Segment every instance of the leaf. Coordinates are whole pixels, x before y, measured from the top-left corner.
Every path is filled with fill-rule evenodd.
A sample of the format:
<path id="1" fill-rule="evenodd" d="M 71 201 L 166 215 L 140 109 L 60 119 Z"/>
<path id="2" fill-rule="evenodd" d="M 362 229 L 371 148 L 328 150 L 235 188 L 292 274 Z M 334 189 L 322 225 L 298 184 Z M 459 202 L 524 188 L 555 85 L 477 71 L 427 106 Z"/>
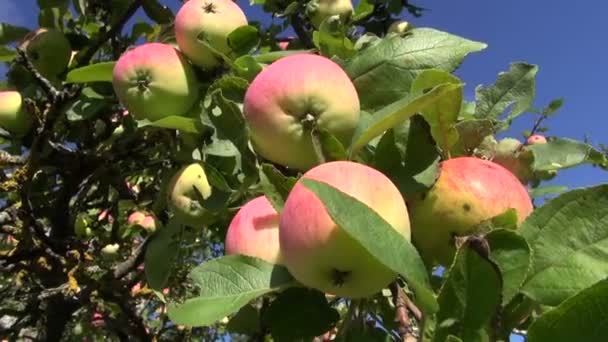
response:
<path id="1" fill-rule="evenodd" d="M 427 69 L 435 68 L 449 72 L 454 71 L 462 62 L 467 54 L 485 49 L 486 44 L 469 40 L 444 32 L 429 28 L 415 28 L 410 31 L 410 35 L 406 38 L 395 35 L 379 40 L 368 46 L 351 59 L 341 64 L 355 85 L 360 97 L 361 106 L 363 110 L 374 110 L 403 98 L 410 91 L 412 83 L 419 73 Z"/>
<path id="2" fill-rule="evenodd" d="M 558 111 L 562 106 L 564 102 L 564 98 L 561 98 L 553 100 L 542 110 L 542 114 L 548 116 L 552 115 Z"/>
<path id="3" fill-rule="evenodd" d="M 260 321 L 259 312 L 253 306 L 249 305 L 245 305 L 232 317 L 226 327 L 226 330 L 233 333 L 237 333 L 242 334 L 251 335 L 255 333 L 259 330 L 260 325 Z"/>
<path id="4" fill-rule="evenodd" d="M 152 238 L 147 247 L 145 257 L 144 266 L 147 281 L 151 288 L 160 291 L 164 288 L 168 280 L 178 255 L 180 242 L 178 238 L 184 226 L 172 219 L 168 224 L 160 229 L 156 235 Z"/>
<path id="5" fill-rule="evenodd" d="M 356 22 L 357 21 L 365 18 L 369 15 L 373 13 L 374 7 L 374 3 L 367 0 L 361 0 L 357 6 L 356 8 L 352 19 Z"/>
<path id="6" fill-rule="evenodd" d="M 207 132 L 208 128 L 202 124 L 200 120 L 193 118 L 172 115 L 163 118 L 159 120 L 155 121 L 144 120 L 140 121 L 138 127 L 142 128 L 148 126 L 170 129 L 174 129 L 179 130 L 183 132 L 190 133 L 203 134 Z"/>
<path id="7" fill-rule="evenodd" d="M 0 46 L 0 62 L 10 62 L 17 56 L 17 52 L 13 49 L 9 48 L 5 46 Z"/>
<path id="8" fill-rule="evenodd" d="M 72 2 L 74 7 L 79 14 L 82 15 L 86 15 L 87 11 L 88 4 L 88 0 L 73 0 Z"/>
<path id="9" fill-rule="evenodd" d="M 529 190 L 529 195 L 534 198 L 543 197 L 549 195 L 563 192 L 569 189 L 568 188 L 567 186 L 546 186 L 544 187 L 536 188 Z"/>
<path id="10" fill-rule="evenodd" d="M 322 55 L 331 58 L 335 56 L 344 59 L 350 58 L 356 54 L 356 50 L 354 48 L 354 43 L 341 32 L 332 32 L 325 30 L 326 22 L 324 22 L 320 30 L 313 32 L 313 43 L 320 51 Z"/>
<path id="11" fill-rule="evenodd" d="M 271 335 L 275 341 L 282 341 L 311 340 L 315 337 L 321 335 L 334 327 L 340 318 L 339 313 L 328 304 L 325 294 L 317 290 L 301 287 L 294 287 L 286 290 L 279 295 L 271 304 L 264 313 L 263 320 L 270 329 Z"/>
<path id="12" fill-rule="evenodd" d="M 374 113 L 370 118 L 362 117 L 361 122 L 354 134 L 350 148 L 349 154 L 351 158 L 362 148 L 373 139 L 383 133 L 387 130 L 397 125 L 423 109 L 439 100 L 441 97 L 457 88 L 462 87 L 462 84 L 440 84 L 422 95 L 411 94 L 402 99 L 391 104 Z"/>
<path id="13" fill-rule="evenodd" d="M 543 206 L 535 210 L 523 223 L 521 233 L 526 239 L 534 252 L 534 265 L 523 287 L 522 292 L 539 303 L 554 306 L 558 305 L 567 298 L 605 278 L 608 273 L 608 184 L 588 188 L 572 190 L 546 202 Z"/>
<path id="14" fill-rule="evenodd" d="M 86 66 L 72 70 L 67 74 L 66 81 L 68 83 L 78 83 L 101 82 L 112 82 L 114 66 L 116 62 L 103 62 Z"/>
<path id="15" fill-rule="evenodd" d="M 15 42 L 19 41 L 25 37 L 30 31 L 29 29 L 24 27 L 16 26 L 6 23 L 0 23 L 0 45 L 4 45 Z"/>
<path id="16" fill-rule="evenodd" d="M 257 76 L 257 74 L 263 70 L 263 65 L 258 62 L 250 55 L 243 55 L 235 60 L 232 66 L 234 71 L 236 75 L 241 77 L 245 79 L 250 82 Z"/>
<path id="17" fill-rule="evenodd" d="M 602 153 L 591 146 L 582 142 L 566 138 L 552 138 L 545 144 L 528 145 L 525 149 L 531 151 L 534 157 L 532 168 L 537 171 L 559 170 L 568 168 L 587 163 L 608 167 L 608 161 Z"/>
<path id="18" fill-rule="evenodd" d="M 493 321 L 498 313 L 501 301 L 501 293 L 502 283 L 499 271 L 495 264 L 485 256 L 476 246 L 470 237 L 458 250 L 451 266 L 445 277 L 445 281 L 439 292 L 438 301 L 441 309 L 437 314 L 437 325 L 433 341 L 444 341 L 448 335 L 454 335 L 465 341 L 492 341 L 494 333 Z"/>
<path id="19" fill-rule="evenodd" d="M 437 303 L 434 297 L 424 263 L 414 246 L 402 236 L 372 209 L 363 203 L 328 184 L 310 179 L 301 178 L 303 185 L 315 194 L 322 202 L 332 220 L 354 239 L 360 243 L 368 252 L 382 263 L 405 278 L 410 286 L 414 289 L 419 307 L 428 314 L 437 311 Z"/>
<path id="20" fill-rule="evenodd" d="M 602 280 L 565 301 L 556 308 L 545 313 L 536 319 L 532 324 L 528 330 L 528 341 L 533 342 L 539 342 L 550 341 L 554 342 L 587 341 L 603 341 L 608 335 L 608 312 L 606 309 L 608 306 L 608 280 Z"/>
<path id="21" fill-rule="evenodd" d="M 341 142 L 327 130 L 314 127 L 310 133 L 313 146 L 318 157 L 323 163 L 331 161 L 343 160 L 347 160 L 347 154 Z"/>
<path id="22" fill-rule="evenodd" d="M 260 170 L 260 184 L 265 195 L 271 203 L 276 211 L 280 213 L 284 207 L 284 203 L 293 187 L 297 182 L 297 178 L 285 176 L 274 166 L 272 164 L 264 163 Z"/>
<path id="23" fill-rule="evenodd" d="M 226 316 L 235 312 L 254 299 L 265 294 L 292 286 L 295 282 L 288 271 L 282 266 L 274 265 L 257 258 L 240 255 L 230 255 L 206 261 L 191 271 L 190 278 L 194 284 L 200 289 L 199 297 L 191 298 L 180 304 L 170 303 L 168 310 L 168 315 L 173 322 L 189 326 L 202 326 L 209 325 Z"/>
<path id="24" fill-rule="evenodd" d="M 261 63 L 269 64 L 279 59 L 290 55 L 306 53 L 314 53 L 316 50 L 311 49 L 307 50 L 290 50 L 274 51 L 263 53 L 256 55 L 252 56 L 256 62 Z"/>
<path id="25" fill-rule="evenodd" d="M 170 8 L 161 4 L 158 0 L 141 0 L 142 7 L 145 13 L 149 18 L 162 25 L 165 24 L 169 24 L 174 20 L 174 16 Z"/>
<path id="26" fill-rule="evenodd" d="M 510 120 L 518 116 L 528 109 L 531 105 L 535 95 L 535 79 L 539 66 L 525 63 L 512 63 L 508 72 L 500 72 L 498 78 L 494 85 L 487 87 L 478 86 L 476 89 L 476 98 L 478 101 L 475 114 L 476 118 L 498 118 L 509 106 L 514 105 L 507 119 Z"/>
<path id="27" fill-rule="evenodd" d="M 69 121 L 76 121 L 87 120 L 97 116 L 104 111 L 110 108 L 108 101 L 102 98 L 90 96 L 83 92 L 75 100 L 70 102 L 63 110 L 66 116 Z"/>
<path id="28" fill-rule="evenodd" d="M 496 264 L 500 270 L 503 281 L 502 296 L 502 304 L 503 306 L 510 302 L 519 291 L 524 282 L 527 275 L 532 266 L 532 252 L 529 245 L 523 237 L 512 230 L 504 229 L 494 229 L 484 237 L 489 242 L 491 254 L 490 259 Z"/>
<path id="29" fill-rule="evenodd" d="M 492 121 L 487 119 L 482 119 L 478 120 L 474 119 L 468 119 L 457 123 L 456 123 L 455 127 L 458 132 L 459 139 L 458 141 L 452 150 L 452 157 L 463 155 L 472 155 L 475 149 L 483 142 L 484 138 L 495 133 L 494 130 L 494 125 Z"/>
<path id="30" fill-rule="evenodd" d="M 233 30 L 227 37 L 228 43 L 233 52 L 237 54 L 238 56 L 246 54 L 252 51 L 260 42 L 260 38 L 258 29 L 254 26 L 248 25 L 244 25 Z"/>

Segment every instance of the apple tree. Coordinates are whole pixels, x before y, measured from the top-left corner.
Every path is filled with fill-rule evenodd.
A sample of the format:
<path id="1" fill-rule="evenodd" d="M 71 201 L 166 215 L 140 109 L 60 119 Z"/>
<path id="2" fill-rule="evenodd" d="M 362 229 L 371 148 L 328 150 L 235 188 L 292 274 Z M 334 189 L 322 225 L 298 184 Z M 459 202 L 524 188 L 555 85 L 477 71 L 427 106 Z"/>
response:
<path id="1" fill-rule="evenodd" d="M 560 109 L 562 98 L 543 105 L 535 103 L 535 78 L 540 66 L 517 61 L 500 70 L 495 83 L 477 86 L 473 101 L 464 99 L 464 81 L 453 74 L 469 54 L 482 53 L 488 44 L 429 27 L 417 27 L 403 19 L 424 15 L 424 9 L 408 1 L 384 0 L 257 0 L 234 2 L 230 0 L 37 0 L 36 28 L 0 23 L 0 60 L 8 67 L 0 87 L 0 295 L 0 337 L 12 341 L 172 341 L 176 340 L 295 341 L 508 341 L 516 333 L 531 341 L 603 341 L 608 332 L 608 184 L 575 189 L 545 184 L 562 170 L 587 164 L 608 171 L 607 147 L 550 135 L 547 123 Z M 523 133 L 512 132 L 511 123 L 522 116 L 533 117 L 533 126 Z M 264 14 L 265 20 L 251 20 L 253 11 Z"/>

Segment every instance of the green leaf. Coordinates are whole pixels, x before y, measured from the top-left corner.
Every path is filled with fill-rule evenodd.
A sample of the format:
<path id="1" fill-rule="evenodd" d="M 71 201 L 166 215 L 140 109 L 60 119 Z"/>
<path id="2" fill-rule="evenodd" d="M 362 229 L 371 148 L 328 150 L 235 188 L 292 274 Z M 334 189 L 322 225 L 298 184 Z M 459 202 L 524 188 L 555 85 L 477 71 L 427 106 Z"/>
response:
<path id="1" fill-rule="evenodd" d="M 271 292 L 278 291 L 294 285 L 295 282 L 285 267 L 271 264 L 260 259 L 241 255 L 229 255 L 204 262 L 190 272 L 190 277 L 193 283 L 201 290 L 198 297 L 188 299 L 181 304 L 171 303 L 168 309 L 169 318 L 175 323 L 190 326 L 202 326 L 209 325 L 226 316 L 235 312 L 255 298 Z"/>
<path id="2" fill-rule="evenodd" d="M 567 186 L 546 186 L 544 187 L 530 189 L 528 193 L 529 193 L 530 197 L 536 198 L 563 192 L 569 189 L 568 188 Z"/>
<path id="3" fill-rule="evenodd" d="M 66 107 L 62 109 L 69 121 L 76 121 L 87 120 L 96 117 L 110 108 L 108 101 L 102 98 L 87 95 L 84 91 L 77 98 L 69 103 Z"/>
<path id="4" fill-rule="evenodd" d="M 67 74 L 66 81 L 68 83 L 78 83 L 101 82 L 111 82 L 113 77 L 113 72 L 114 66 L 116 62 L 103 62 L 101 63 L 93 64 L 72 70 Z"/>
<path id="5" fill-rule="evenodd" d="M 276 167 L 271 164 L 263 163 L 260 172 L 260 184 L 265 195 L 271 203 L 277 212 L 281 212 L 284 206 L 284 204 L 291 190 L 297 181 L 297 178 L 283 175 Z"/>
<path id="6" fill-rule="evenodd" d="M 500 272 L 494 263 L 485 256 L 485 252 L 477 245 L 476 240 L 469 238 L 458 250 L 439 293 L 438 300 L 441 309 L 437 314 L 437 325 L 433 341 L 445 341 L 448 335 L 454 335 L 465 341 L 493 341 L 494 332 L 493 324 L 499 309 L 501 301 L 501 292 L 502 284 Z"/>
<path id="7" fill-rule="evenodd" d="M 542 110 L 542 114 L 548 116 L 552 115 L 558 111 L 562 106 L 564 102 L 564 98 L 561 98 L 553 100 Z"/>
<path id="8" fill-rule="evenodd" d="M 322 202 L 333 221 L 355 240 L 359 242 L 368 252 L 382 263 L 405 278 L 410 286 L 414 289 L 417 303 L 422 310 L 430 314 L 437 310 L 437 303 L 431 288 L 425 266 L 415 247 L 387 223 L 380 215 L 363 203 L 328 184 L 310 179 L 301 178 L 303 185 L 315 194 Z"/>
<path id="9" fill-rule="evenodd" d="M 5 23 L 0 23 L 0 45 L 4 45 L 15 42 L 19 41 L 25 37 L 30 31 L 28 28 L 13 25 Z"/>
<path id="10" fill-rule="evenodd" d="M 324 22 L 321 28 L 321 30 L 313 32 L 313 42 L 322 55 L 331 58 L 335 56 L 343 59 L 347 59 L 355 55 L 356 51 L 354 48 L 354 43 L 341 32 L 331 32 L 324 28 L 329 25 Z"/>
<path id="11" fill-rule="evenodd" d="M 509 106 L 513 105 L 507 120 L 510 120 L 518 116 L 528 109 L 531 105 L 535 95 L 535 79 L 539 66 L 525 63 L 512 63 L 508 72 L 501 72 L 495 84 L 488 87 L 477 86 L 476 91 L 476 97 L 477 101 L 475 117 L 479 118 L 498 118 Z"/>
<path id="12" fill-rule="evenodd" d="M 311 340 L 315 337 L 323 334 L 335 326 L 340 317 L 339 313 L 328 304 L 325 294 L 319 291 L 312 289 L 300 287 L 294 287 L 286 290 L 279 295 L 271 304 L 265 312 L 263 318 L 265 325 L 269 327 L 272 336 L 275 341 L 284 341 Z"/>
<path id="13" fill-rule="evenodd" d="M 537 144 L 528 146 L 525 148 L 533 153 L 534 159 L 532 166 L 534 170 L 539 171 L 557 170 L 564 169 L 587 163 L 608 167 L 608 161 L 602 153 L 591 146 L 582 142 L 566 138 L 552 138 L 545 144 Z"/>
<path id="14" fill-rule="evenodd" d="M 439 100 L 441 97 L 455 89 L 462 87 L 462 84 L 440 84 L 422 95 L 411 94 L 402 99 L 391 104 L 374 113 L 371 117 L 362 117 L 361 121 L 354 134 L 350 148 L 349 154 L 351 158 L 362 148 L 373 139 L 393 127 L 404 121 L 413 115 Z"/>
<path id="15" fill-rule="evenodd" d="M 353 17 L 353 21 L 357 21 L 362 19 L 373 13 L 374 9 L 374 4 L 367 0 L 361 0 L 355 10 Z"/>
<path id="16" fill-rule="evenodd" d="M 489 243 L 491 252 L 490 258 L 499 268 L 503 279 L 502 298 L 502 305 L 509 303 L 518 292 L 523 284 L 526 277 L 532 266 L 532 252 L 529 245 L 523 237 L 512 230 L 504 229 L 494 229 L 484 237 Z"/>
<path id="17" fill-rule="evenodd" d="M 0 46 L 0 62 L 10 62 L 17 56 L 17 52 L 13 49 L 9 48 L 5 46 Z"/>
<path id="18" fill-rule="evenodd" d="M 453 148 L 451 152 L 453 157 L 465 155 L 472 155 L 475 149 L 483 142 L 484 138 L 495 133 L 494 130 L 494 125 L 491 120 L 483 119 L 478 120 L 474 119 L 468 119 L 457 123 L 456 123 L 455 127 L 458 132 L 459 140 Z"/>
<path id="19" fill-rule="evenodd" d="M 521 233 L 527 240 L 534 252 L 534 265 L 523 287 L 522 292 L 539 303 L 554 306 L 558 305 L 567 298 L 605 278 L 608 273 L 608 184 L 588 188 L 569 191 L 547 202 L 531 214 L 522 225 Z"/>
<path id="20" fill-rule="evenodd" d="M 69 0 L 37 0 L 37 4 L 40 9 L 38 17 L 38 25 L 41 27 L 48 27 L 55 28 L 61 30 L 63 29 L 63 20 L 66 15 L 69 15 L 69 10 L 68 8 L 69 4 Z"/>
<path id="21" fill-rule="evenodd" d="M 179 130 L 183 132 L 190 133 L 203 134 L 207 132 L 208 128 L 202 124 L 202 122 L 198 119 L 187 117 L 171 115 L 156 121 L 143 120 L 139 122 L 138 127 L 140 128 L 148 126 L 170 129 L 174 129 Z"/>
<path id="22" fill-rule="evenodd" d="M 363 110 L 373 110 L 403 98 L 411 90 L 411 84 L 419 73 L 427 69 L 437 68 L 449 72 L 454 71 L 462 62 L 466 55 L 486 48 L 486 44 L 469 40 L 444 32 L 429 28 L 413 28 L 407 38 L 394 35 L 376 41 L 362 50 L 350 60 L 342 63 L 345 70 L 352 80 L 356 87 L 360 97 L 361 106 Z"/>
<path id="23" fill-rule="evenodd" d="M 313 147 L 321 163 L 332 161 L 343 160 L 347 160 L 347 154 L 342 143 L 338 139 L 325 129 L 320 129 L 315 127 L 310 131 Z"/>
<path id="24" fill-rule="evenodd" d="M 250 82 L 257 76 L 257 74 L 263 70 L 263 65 L 258 62 L 250 55 L 243 55 L 235 60 L 232 66 L 234 71 L 236 75 L 241 77 L 245 79 Z"/>
<path id="25" fill-rule="evenodd" d="M 269 64 L 279 59 L 290 55 L 306 53 L 312 53 L 316 51 L 312 49 L 307 50 L 287 50 L 267 52 L 252 56 L 256 62 L 260 63 Z"/>
<path id="26" fill-rule="evenodd" d="M 242 334 L 251 335 L 255 333 L 259 330 L 260 324 L 260 318 L 259 313 L 257 309 L 250 305 L 245 305 L 232 317 L 226 327 L 226 330 L 233 333 L 237 333 Z"/>
<path id="27" fill-rule="evenodd" d="M 254 26 L 248 25 L 244 25 L 233 30 L 227 37 L 228 43 L 233 52 L 240 56 L 248 53 L 255 49 L 260 42 L 260 37 L 258 29 Z"/>
<path id="28" fill-rule="evenodd" d="M 608 335 L 608 312 L 606 309 L 608 306 L 608 280 L 603 280 L 569 298 L 556 308 L 545 313 L 533 322 L 528 331 L 528 341 L 533 342 L 540 342 L 549 341 L 553 342 L 588 341 L 603 341 Z"/>
<path id="29" fill-rule="evenodd" d="M 151 288 L 160 291 L 164 288 L 169 278 L 180 249 L 180 241 L 179 236 L 182 232 L 183 226 L 174 220 L 172 220 L 165 226 L 160 228 L 157 234 L 152 238 L 147 247 L 144 260 L 146 279 Z"/>
<path id="30" fill-rule="evenodd" d="M 159 24 L 169 24 L 174 20 L 174 16 L 170 8 L 161 4 L 158 0 L 141 0 L 143 10 L 148 17 L 153 20 Z"/>
<path id="31" fill-rule="evenodd" d="M 86 15 L 87 11 L 88 4 L 88 0 L 73 0 L 72 2 L 74 7 L 79 14 L 82 15 Z"/>

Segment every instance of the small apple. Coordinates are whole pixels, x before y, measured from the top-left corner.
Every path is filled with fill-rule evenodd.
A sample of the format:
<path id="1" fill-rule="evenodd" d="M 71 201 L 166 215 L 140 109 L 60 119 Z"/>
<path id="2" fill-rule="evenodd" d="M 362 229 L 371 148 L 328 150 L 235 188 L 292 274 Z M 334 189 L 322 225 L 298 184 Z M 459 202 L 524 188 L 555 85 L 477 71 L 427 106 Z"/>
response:
<path id="1" fill-rule="evenodd" d="M 500 165 L 493 162 L 473 157 L 458 157 L 441 162 L 439 176 L 433 187 L 427 192 L 416 196 L 408 200 L 408 206 L 412 229 L 412 239 L 426 263 L 430 265 L 436 262 L 445 266 L 449 265 L 455 253 L 454 236 L 462 236 L 479 233 L 476 229 L 480 223 L 503 213 L 507 210 L 513 208 L 517 213 L 517 222 L 519 226 L 533 211 L 533 205 L 526 189 L 512 173 Z"/>
<path id="2" fill-rule="evenodd" d="M 204 69 L 212 69 L 220 65 L 222 61 L 220 57 L 215 54 L 212 49 L 224 54 L 228 54 L 231 50 L 227 38 L 230 33 L 239 27 L 248 25 L 247 19 L 241 8 L 233 0 L 191 0 L 184 3 L 177 13 L 175 19 L 175 35 L 177 43 L 181 51 L 195 64 Z M 211 48 L 202 43 L 199 39 L 208 44 Z"/>
<path id="3" fill-rule="evenodd" d="M 397 274 L 382 264 L 332 220 L 321 201 L 299 181 L 290 192 L 280 216 L 279 231 L 279 244 L 284 263 L 294 278 L 307 287 L 314 288 L 329 294 L 347 298 L 364 298 L 380 291 L 396 278 Z M 382 173 L 366 165 L 348 161 L 335 161 L 318 165 L 307 172 L 301 177 L 324 182 L 355 198 L 373 209 L 393 227 L 404 239 L 410 240 L 410 224 L 406 205 L 397 187 Z"/>
<path id="4" fill-rule="evenodd" d="M 228 228 L 226 236 L 225 245 L 226 255 L 238 254 L 256 257 L 275 264 L 282 264 L 279 245 L 279 214 L 274 208 L 265 196 L 259 196 L 242 206 L 232 220 Z"/>
<path id="5" fill-rule="evenodd" d="M 120 247 L 120 245 L 116 243 L 112 244 L 108 244 L 101 249 L 101 252 L 106 255 L 116 255 Z"/>
<path id="6" fill-rule="evenodd" d="M 394 22 L 389 26 L 389 27 L 387 31 L 389 33 L 394 33 L 401 34 L 405 33 L 413 28 L 412 24 L 404 20 L 399 20 Z"/>
<path id="7" fill-rule="evenodd" d="M 19 137 L 25 135 L 30 129 L 33 123 L 33 116 L 23 107 L 23 100 L 21 94 L 16 91 L 0 91 L 0 127 Z"/>
<path id="8" fill-rule="evenodd" d="M 327 130 L 347 147 L 358 124 L 360 112 L 360 103 L 356 89 L 348 76 L 340 66 L 328 58 L 313 54 L 302 53 L 281 58 L 263 69 L 254 79 L 246 92 L 244 100 L 244 116 L 249 126 L 254 147 L 259 155 L 273 162 L 296 169 L 306 170 L 318 164 L 311 136 L 312 126 Z"/>
<path id="9" fill-rule="evenodd" d="M 536 134 L 528 137 L 527 142 L 528 145 L 543 144 L 547 143 L 546 137 L 542 135 L 538 134 Z"/>
<path id="10" fill-rule="evenodd" d="M 134 225 L 139 225 L 145 230 L 149 232 L 154 232 L 156 229 L 156 218 L 152 215 L 148 215 L 138 211 L 136 211 L 129 215 L 127 220 L 127 224 L 131 226 Z"/>
<path id="11" fill-rule="evenodd" d="M 80 238 L 85 238 L 90 237 L 93 233 L 92 229 L 91 228 L 92 221 L 86 214 L 82 213 L 81 213 L 77 215 L 77 216 L 74 223 L 74 231 L 76 236 Z"/>
<path id="12" fill-rule="evenodd" d="M 311 0 L 306 7 L 306 12 L 312 23 L 315 28 L 319 28 L 324 20 L 331 16 L 338 15 L 344 20 L 352 15 L 354 11 L 351 0 Z"/>
<path id="13" fill-rule="evenodd" d="M 72 52 L 70 43 L 64 34 L 58 30 L 50 28 L 39 28 L 25 36 L 19 46 L 26 54 L 36 69 L 41 75 L 54 81 L 58 75 L 65 71 L 71 58 Z"/>
<path id="14" fill-rule="evenodd" d="M 288 50 L 288 49 L 290 45 L 295 39 L 295 37 L 291 36 L 289 37 L 286 38 L 288 39 L 277 42 L 277 45 L 280 50 Z"/>
<path id="15" fill-rule="evenodd" d="M 146 43 L 124 53 L 117 62 L 113 70 L 113 86 L 116 94 L 120 101 L 137 120 L 149 119 L 153 122 L 172 115 L 179 116 L 185 115 L 193 106 L 199 98 L 199 85 L 192 67 L 182 54 L 170 45 L 161 43 Z"/>
<path id="16" fill-rule="evenodd" d="M 203 206 L 200 200 L 210 198 L 212 189 L 208 181 L 202 165 L 198 163 L 193 163 L 183 167 L 175 173 L 168 186 L 167 197 L 168 195 L 168 206 L 173 212 L 176 218 L 184 224 L 195 226 L 199 226 L 205 222 L 205 216 L 208 212 Z"/>

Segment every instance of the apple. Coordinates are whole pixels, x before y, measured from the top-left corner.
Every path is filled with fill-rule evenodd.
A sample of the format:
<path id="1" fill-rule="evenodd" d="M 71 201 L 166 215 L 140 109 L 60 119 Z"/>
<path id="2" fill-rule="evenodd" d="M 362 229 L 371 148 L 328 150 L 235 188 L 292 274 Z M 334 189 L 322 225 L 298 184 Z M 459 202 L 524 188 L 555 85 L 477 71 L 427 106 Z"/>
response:
<path id="1" fill-rule="evenodd" d="M 277 44 L 278 48 L 281 50 L 288 50 L 289 47 L 292 42 L 294 42 L 295 38 L 296 37 L 290 36 L 285 40 L 279 41 Z"/>
<path id="2" fill-rule="evenodd" d="M 206 174 L 202 165 L 198 163 L 193 163 L 182 167 L 178 170 L 172 178 L 168 186 L 168 205 L 174 214 L 177 220 L 181 221 L 181 223 L 196 226 L 204 224 L 207 211 L 200 202 L 200 198 L 205 199 L 211 197 L 212 189 L 207 179 Z"/>
<path id="3" fill-rule="evenodd" d="M 439 177 L 431 189 L 427 192 L 408 199 L 408 206 L 412 230 L 412 240 L 428 266 L 437 263 L 448 267 L 455 253 L 454 236 L 463 236 L 480 233 L 478 225 L 512 208 L 517 212 L 517 224 L 519 225 L 533 212 L 533 205 L 526 189 L 512 173 L 497 163 L 473 157 L 458 157 L 441 162 Z"/>
<path id="4" fill-rule="evenodd" d="M 25 36 L 18 47 L 24 50 L 38 72 L 43 76 L 53 81 L 68 67 L 72 54 L 70 43 L 64 34 L 58 30 L 50 28 L 39 28 Z"/>
<path id="5" fill-rule="evenodd" d="M 306 12 L 311 21 L 312 25 L 316 28 L 319 28 L 324 20 L 331 16 L 338 15 L 342 18 L 349 18 L 353 14 L 354 10 L 351 0 L 311 0 L 306 7 Z"/>
<path id="6" fill-rule="evenodd" d="M 545 136 L 537 134 L 536 134 L 528 137 L 527 142 L 528 145 L 540 144 L 544 144 L 547 143 Z"/>
<path id="7" fill-rule="evenodd" d="M 352 82 L 340 66 L 328 58 L 314 54 L 302 53 L 283 57 L 268 66 L 257 75 L 247 89 L 244 100 L 244 115 L 249 127 L 254 148 L 259 155 L 275 163 L 296 169 L 306 170 L 318 164 L 318 160 L 314 149 L 310 131 L 313 126 L 327 130 L 346 146 L 348 146 L 359 121 L 360 104 L 357 92 Z"/>
<path id="8" fill-rule="evenodd" d="M 396 278 L 397 274 L 381 263 L 331 219 L 323 204 L 314 193 L 307 189 L 299 180 L 290 192 L 280 216 L 279 229 L 279 244 L 284 263 L 295 279 L 305 286 L 338 296 L 351 299 L 368 297 L 380 291 Z M 307 172 L 301 177 L 324 182 L 357 199 L 374 210 L 383 218 L 405 239 L 410 240 L 410 223 L 405 202 L 399 191 L 389 178 L 377 170 L 363 164 L 349 161 L 335 161 L 318 165 Z"/>
<path id="9" fill-rule="evenodd" d="M 6 130 L 16 136 L 23 136 L 29 131 L 33 123 L 33 116 L 24 108 L 22 96 L 18 91 L 8 91 L 0 91 L 0 127 Z"/>
<path id="10" fill-rule="evenodd" d="M 149 119 L 153 122 L 172 115 L 179 116 L 185 115 L 193 106 L 199 98 L 199 84 L 196 78 L 193 68 L 182 54 L 170 45 L 162 43 L 147 43 L 136 47 L 124 53 L 118 60 L 113 70 L 113 86 L 118 99 L 137 120 Z"/>
<path id="11" fill-rule="evenodd" d="M 225 255 L 241 254 L 259 258 L 274 264 L 282 264 L 281 260 L 279 244 L 279 214 L 274 208 L 265 196 L 259 196 L 248 202 L 242 206 L 233 218 L 228 228 L 225 241 Z"/>
<path id="12" fill-rule="evenodd" d="M 230 33 L 239 27 L 248 25 L 247 19 L 241 8 L 233 0 L 190 0 L 182 5 L 175 16 L 175 35 L 177 43 L 181 51 L 195 64 L 204 69 L 212 69 L 222 64 L 222 59 L 212 51 L 215 50 L 223 54 L 227 54 L 231 51 L 227 38 Z M 199 39 L 203 40 L 208 46 L 202 43 Z"/>
<path id="13" fill-rule="evenodd" d="M 412 24 L 404 20 L 399 20 L 394 22 L 389 26 L 389 27 L 387 31 L 389 33 L 393 33 L 402 34 L 408 31 L 413 28 Z"/>
<path id="14" fill-rule="evenodd" d="M 152 215 L 148 215 L 142 212 L 136 211 L 129 215 L 127 220 L 127 224 L 131 226 L 134 225 L 139 225 L 145 230 L 153 233 L 156 229 L 156 218 Z"/>
<path id="15" fill-rule="evenodd" d="M 513 173 L 523 184 L 527 184 L 533 176 L 533 173 L 531 168 L 531 164 L 533 160 L 530 152 L 525 150 L 523 144 L 518 139 L 512 138 L 503 138 L 497 142 L 494 148 L 494 154 L 492 161 L 502 166 Z"/>

